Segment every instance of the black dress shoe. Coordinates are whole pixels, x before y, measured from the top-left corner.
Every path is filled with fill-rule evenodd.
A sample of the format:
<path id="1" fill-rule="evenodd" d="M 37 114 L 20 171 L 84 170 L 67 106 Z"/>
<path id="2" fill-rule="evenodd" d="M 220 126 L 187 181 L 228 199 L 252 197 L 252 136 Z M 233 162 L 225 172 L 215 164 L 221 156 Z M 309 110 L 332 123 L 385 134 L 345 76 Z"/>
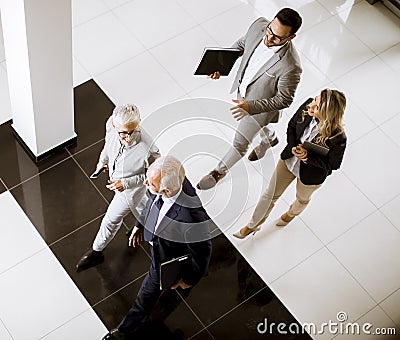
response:
<path id="1" fill-rule="evenodd" d="M 84 269 L 95 266 L 103 262 L 104 260 L 104 256 L 102 252 L 103 251 L 95 251 L 91 249 L 90 249 L 83 255 L 79 261 L 76 266 L 76 268 L 81 270 Z"/>
<path id="2" fill-rule="evenodd" d="M 113 329 L 103 337 L 102 340 L 121 340 L 125 339 L 125 337 L 123 333 L 117 329 Z"/>

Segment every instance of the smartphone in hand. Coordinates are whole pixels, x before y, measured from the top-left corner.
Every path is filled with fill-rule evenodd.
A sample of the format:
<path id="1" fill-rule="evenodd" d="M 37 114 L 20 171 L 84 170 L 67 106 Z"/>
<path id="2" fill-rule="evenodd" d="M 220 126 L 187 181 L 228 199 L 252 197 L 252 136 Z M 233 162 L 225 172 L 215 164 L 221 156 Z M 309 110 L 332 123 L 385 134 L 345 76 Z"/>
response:
<path id="1" fill-rule="evenodd" d="M 95 179 L 98 178 L 98 177 L 103 171 L 107 169 L 107 166 L 104 166 L 97 171 L 93 172 L 90 176 L 91 179 Z"/>

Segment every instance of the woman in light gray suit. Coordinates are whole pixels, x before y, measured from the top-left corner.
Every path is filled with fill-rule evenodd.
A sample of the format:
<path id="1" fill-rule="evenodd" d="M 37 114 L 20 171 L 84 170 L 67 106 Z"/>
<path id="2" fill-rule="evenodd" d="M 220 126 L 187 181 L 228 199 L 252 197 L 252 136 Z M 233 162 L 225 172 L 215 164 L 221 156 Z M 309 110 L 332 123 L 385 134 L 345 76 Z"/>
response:
<path id="1" fill-rule="evenodd" d="M 198 189 L 206 190 L 214 187 L 219 180 L 223 178 L 231 167 L 245 155 L 249 144 L 257 133 L 261 130 L 262 141 L 249 156 L 249 160 L 253 161 L 263 157 L 268 148 L 277 144 L 278 140 L 274 130 L 267 124 L 278 122 L 280 110 L 289 107 L 293 100 L 302 70 L 298 53 L 291 41 L 295 36 L 302 23 L 300 15 L 292 9 L 284 8 L 278 12 L 272 21 L 262 18 L 257 19 L 250 27 L 245 36 L 240 39 L 231 47 L 241 49 L 242 60 L 232 87 L 231 92 L 237 91 L 237 100 L 233 100 L 236 105 L 231 108 L 233 117 L 240 122 L 233 141 L 233 145 L 219 163 L 215 169 L 201 179 L 197 186 Z M 219 79 L 219 71 L 209 76 L 213 79 Z"/>

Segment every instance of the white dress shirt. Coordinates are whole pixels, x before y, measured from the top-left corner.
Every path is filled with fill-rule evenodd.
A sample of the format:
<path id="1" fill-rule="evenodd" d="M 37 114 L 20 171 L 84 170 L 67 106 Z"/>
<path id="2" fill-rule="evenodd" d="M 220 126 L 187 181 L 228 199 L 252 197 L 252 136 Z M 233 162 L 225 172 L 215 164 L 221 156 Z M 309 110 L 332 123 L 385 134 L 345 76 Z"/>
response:
<path id="1" fill-rule="evenodd" d="M 181 193 L 182 191 L 182 187 L 181 187 L 177 194 L 171 197 L 162 197 L 163 201 L 163 204 L 161 208 L 154 231 L 154 234 L 156 234 L 157 229 L 160 223 L 167 213 L 172 206 L 176 201 L 178 197 Z M 154 205 L 154 203 L 158 201 L 161 195 L 157 195 L 152 205 Z M 148 242 L 153 246 L 153 242 Z"/>
<path id="2" fill-rule="evenodd" d="M 308 141 L 312 141 L 318 133 L 319 131 L 319 126 L 317 120 L 313 117 L 310 123 L 306 129 L 304 131 L 300 139 L 301 144 L 302 143 L 306 140 Z M 298 178 L 300 178 L 299 172 L 301 160 L 293 155 L 292 157 L 285 160 L 286 165 L 289 171 L 290 171 Z"/>
<path id="3" fill-rule="evenodd" d="M 248 64 L 246 68 L 241 82 L 239 86 L 239 91 L 242 98 L 245 98 L 247 88 L 253 78 L 256 74 L 261 68 L 277 51 L 285 45 L 279 46 L 267 47 L 264 42 L 265 36 L 264 37 L 259 44 L 253 53 L 249 60 Z"/>

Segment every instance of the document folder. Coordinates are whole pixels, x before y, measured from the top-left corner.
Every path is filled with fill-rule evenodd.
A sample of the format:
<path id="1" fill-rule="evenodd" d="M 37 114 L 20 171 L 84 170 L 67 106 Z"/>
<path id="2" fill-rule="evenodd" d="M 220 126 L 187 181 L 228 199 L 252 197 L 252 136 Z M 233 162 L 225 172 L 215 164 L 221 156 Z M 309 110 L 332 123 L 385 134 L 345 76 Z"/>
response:
<path id="1" fill-rule="evenodd" d="M 190 267 L 191 255 L 185 255 L 180 257 L 179 257 L 163 263 L 160 266 L 160 290 L 169 288 L 176 283 L 181 279 L 186 268 Z"/>
<path id="2" fill-rule="evenodd" d="M 233 66 L 240 55 L 241 50 L 232 48 L 204 48 L 203 54 L 194 75 L 209 75 L 219 70 L 221 76 L 228 76 Z"/>

